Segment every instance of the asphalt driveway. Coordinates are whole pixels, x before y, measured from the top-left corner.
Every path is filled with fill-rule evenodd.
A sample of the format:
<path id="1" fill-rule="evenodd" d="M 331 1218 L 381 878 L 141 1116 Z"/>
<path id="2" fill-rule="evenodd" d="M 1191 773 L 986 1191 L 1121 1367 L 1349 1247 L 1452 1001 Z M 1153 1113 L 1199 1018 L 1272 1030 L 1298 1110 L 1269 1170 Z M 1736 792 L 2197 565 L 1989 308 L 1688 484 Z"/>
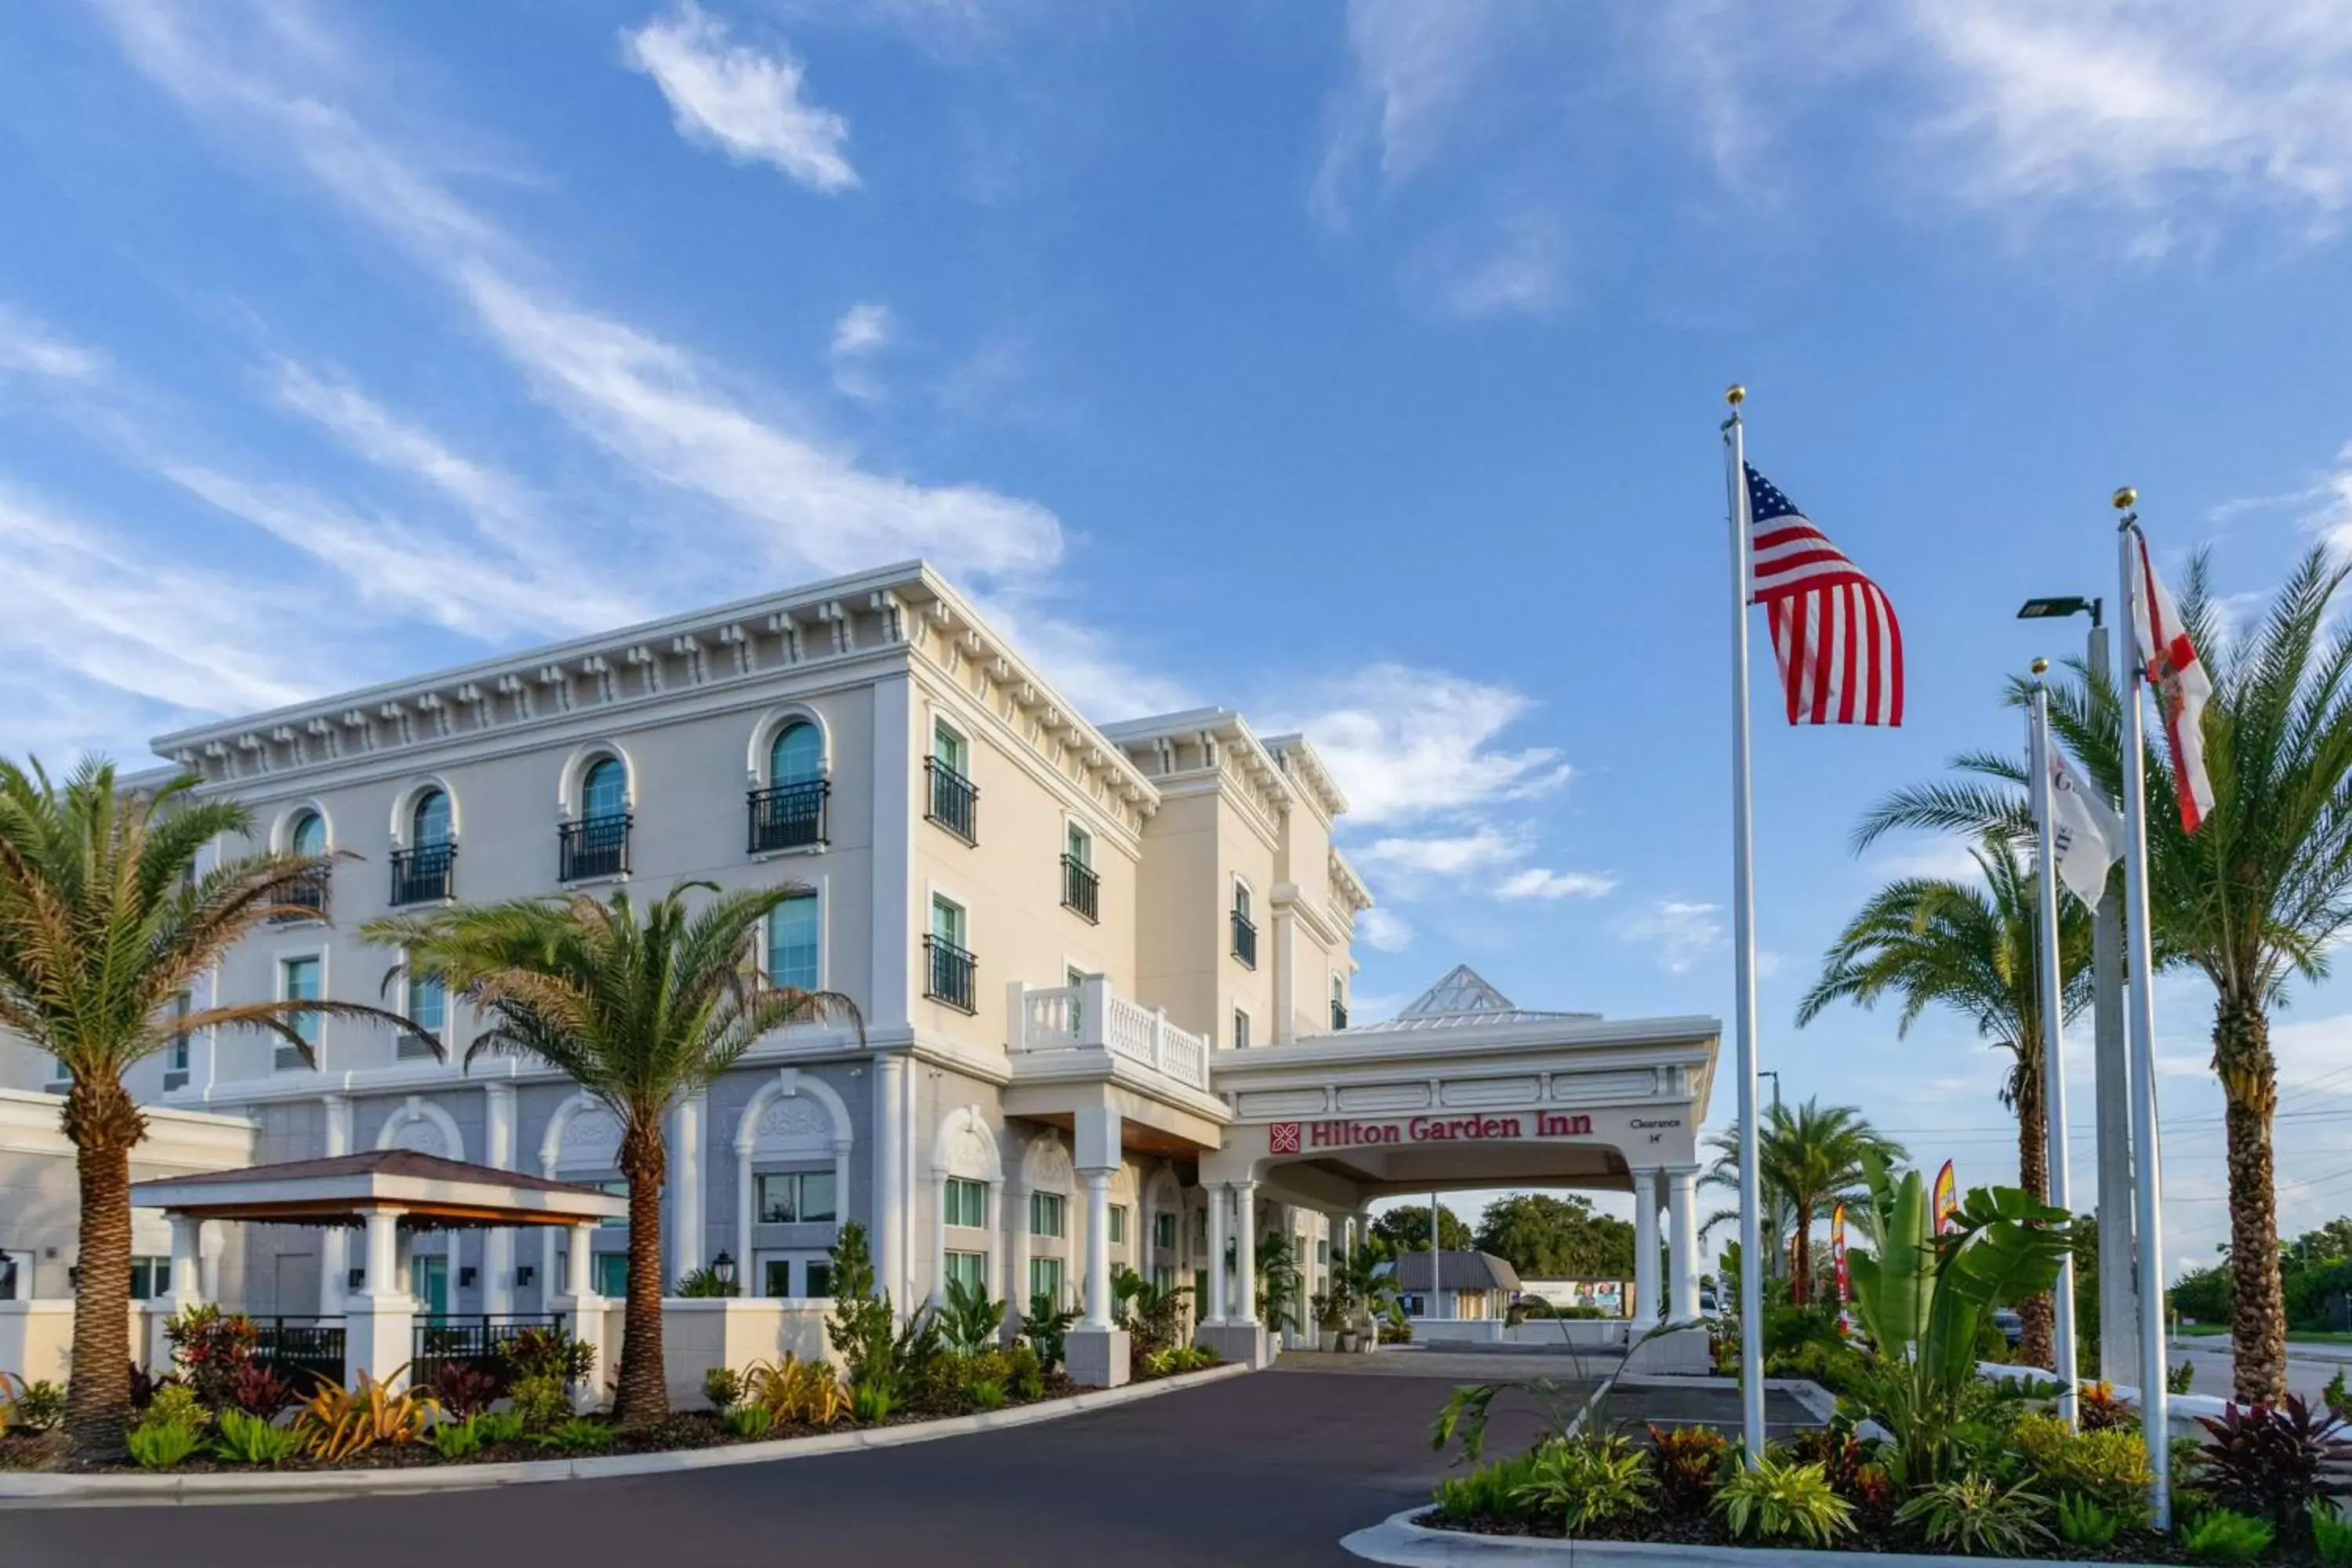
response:
<path id="1" fill-rule="evenodd" d="M 668 1568 L 700 1563 L 803 1561 L 978 1568 L 1043 1562 L 1240 1566 L 1354 1563 L 1336 1544 L 1340 1536 L 1426 1497 L 1443 1465 L 1428 1446 L 1429 1423 L 1455 1380 L 1405 1373 L 1356 1376 L 1280 1370 L 1037 1426 L 887 1449 L 673 1476 L 521 1487 L 495 1491 L 298 1505 L 32 1510 L 0 1513 L 0 1561 L 12 1568 L 90 1568 L 115 1563 L 170 1563 L 181 1568 L 551 1568 L 621 1563 Z M 1497 1408 L 1496 1447 L 1528 1441 L 1536 1412 L 1523 1404 Z"/>

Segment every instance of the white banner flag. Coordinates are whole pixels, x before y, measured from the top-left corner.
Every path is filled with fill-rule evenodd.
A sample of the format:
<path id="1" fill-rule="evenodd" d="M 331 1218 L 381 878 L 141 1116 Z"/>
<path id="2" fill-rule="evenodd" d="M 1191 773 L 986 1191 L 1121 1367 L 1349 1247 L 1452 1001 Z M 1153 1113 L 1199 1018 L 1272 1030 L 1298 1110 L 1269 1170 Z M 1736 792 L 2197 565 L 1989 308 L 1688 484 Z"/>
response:
<path id="1" fill-rule="evenodd" d="M 2110 868 L 2119 858 L 2124 838 L 2123 824 L 2103 797 L 2082 780 L 2063 751 L 2054 744 L 2048 747 L 2053 859 L 2061 883 L 2087 906 L 2096 908 L 2105 889 Z"/>

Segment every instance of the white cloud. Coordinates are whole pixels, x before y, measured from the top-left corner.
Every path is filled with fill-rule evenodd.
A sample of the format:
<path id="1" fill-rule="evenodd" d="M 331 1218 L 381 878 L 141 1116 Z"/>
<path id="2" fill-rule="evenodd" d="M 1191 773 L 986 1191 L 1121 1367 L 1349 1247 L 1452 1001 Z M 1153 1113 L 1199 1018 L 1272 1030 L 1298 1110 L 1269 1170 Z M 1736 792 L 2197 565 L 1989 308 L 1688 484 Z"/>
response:
<path id="1" fill-rule="evenodd" d="M 1357 916 L 1356 934 L 1366 944 L 1381 952 L 1398 952 L 1410 946 L 1417 934 L 1413 927 L 1402 918 L 1386 908 L 1376 906 Z"/>
<path id="2" fill-rule="evenodd" d="M 1351 849 L 1351 854 L 1365 865 L 1395 872 L 1446 877 L 1511 862 L 1527 852 L 1524 839 L 1485 826 L 1466 833 L 1424 837 L 1387 837 Z"/>
<path id="3" fill-rule="evenodd" d="M 887 306 L 877 302 L 864 301 L 852 305 L 836 322 L 827 351 L 835 388 L 846 395 L 862 402 L 879 402 L 885 395 L 878 379 L 872 373 L 870 360 L 896 340 L 897 319 Z"/>
<path id="4" fill-rule="evenodd" d="M 850 132 L 845 117 L 803 100 L 803 67 L 787 48 L 767 53 L 749 46 L 729 44 L 727 26 L 701 11 L 691 0 L 682 0 L 672 12 L 623 36 L 625 59 L 631 68 L 651 75 L 672 109 L 676 129 L 685 138 L 714 146 L 738 163 L 766 162 L 808 188 L 828 193 L 856 186 L 860 181 L 844 153 Z"/>
<path id="5" fill-rule="evenodd" d="M 1499 750 L 1493 741 L 1533 706 L 1525 695 L 1506 686 L 1384 662 L 1325 686 L 1312 712 L 1279 721 L 1274 729 L 1297 729 L 1308 735 L 1350 801 L 1349 823 L 1362 827 L 1401 823 L 1500 802 L 1524 801 L 1564 784 L 1572 771 L 1555 748 Z"/>
<path id="6" fill-rule="evenodd" d="M 1482 229 L 1472 237 L 1447 237 L 1427 253 L 1419 268 L 1444 314 L 1469 321 L 1511 316 L 1543 318 L 1556 314 L 1566 300 L 1567 244 L 1560 222 L 1552 214 L 1525 210 L 1508 216 L 1490 232 Z"/>
<path id="7" fill-rule="evenodd" d="M 16 372 L 57 381 L 81 382 L 96 378 L 104 368 L 103 355 L 69 341 L 33 319 L 0 304 L 0 378 Z"/>
<path id="8" fill-rule="evenodd" d="M 1604 898 L 1618 886 L 1618 879 L 1611 874 L 1582 872 L 1557 872 L 1545 868 L 1530 867 L 1512 874 L 1496 888 L 1496 897 L 1507 900 L 1583 898 Z"/>
<path id="9" fill-rule="evenodd" d="M 1720 906 L 1709 902 L 1664 898 L 1620 925 L 1620 934 L 1625 939 L 1655 947 L 1660 965 L 1671 973 L 1685 973 L 1706 958 L 1723 940 Z"/>
<path id="10" fill-rule="evenodd" d="M 531 510 L 521 487 L 509 478 L 454 451 L 428 431 L 396 416 L 344 378 L 322 375 L 291 361 L 281 361 L 274 369 L 271 391 L 281 405 L 327 429 L 355 453 L 382 467 L 411 475 L 484 521 L 509 525 L 520 522 Z"/>

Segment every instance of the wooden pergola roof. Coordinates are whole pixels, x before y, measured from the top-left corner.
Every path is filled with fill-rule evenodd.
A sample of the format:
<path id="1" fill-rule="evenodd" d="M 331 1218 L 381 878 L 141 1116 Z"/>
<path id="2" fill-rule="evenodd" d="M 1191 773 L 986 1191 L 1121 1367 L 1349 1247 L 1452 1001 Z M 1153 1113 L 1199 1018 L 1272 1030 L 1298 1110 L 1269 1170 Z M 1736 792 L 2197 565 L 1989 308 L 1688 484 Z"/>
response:
<path id="1" fill-rule="evenodd" d="M 405 1150 L 396 1149 L 154 1179 L 131 1185 L 131 1204 L 188 1217 L 319 1226 L 359 1225 L 373 1212 L 396 1210 L 410 1227 L 434 1229 L 575 1225 L 625 1216 L 626 1199 L 602 1190 Z"/>

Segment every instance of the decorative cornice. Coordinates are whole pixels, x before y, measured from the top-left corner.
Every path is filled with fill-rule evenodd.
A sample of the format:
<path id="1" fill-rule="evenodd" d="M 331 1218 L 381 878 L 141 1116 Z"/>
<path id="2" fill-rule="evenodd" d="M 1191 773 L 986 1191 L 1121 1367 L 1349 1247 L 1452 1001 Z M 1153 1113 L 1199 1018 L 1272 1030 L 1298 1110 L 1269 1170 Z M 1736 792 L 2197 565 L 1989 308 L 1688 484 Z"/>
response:
<path id="1" fill-rule="evenodd" d="M 1347 800 L 1314 747 L 1302 733 L 1296 732 L 1265 739 L 1263 744 L 1297 787 L 1302 797 L 1317 809 L 1328 825 L 1349 809 Z"/>
<path id="2" fill-rule="evenodd" d="M 1374 907 L 1375 901 L 1363 881 L 1337 846 L 1332 846 L 1328 855 L 1328 877 L 1334 895 L 1346 908 L 1350 927 L 1354 917 Z"/>
<path id="3" fill-rule="evenodd" d="M 1213 777 L 1263 818 L 1269 828 L 1277 830 L 1296 797 L 1287 775 L 1237 711 L 1221 708 L 1206 708 L 1107 725 L 1102 732 L 1137 765 L 1158 779 Z"/>

